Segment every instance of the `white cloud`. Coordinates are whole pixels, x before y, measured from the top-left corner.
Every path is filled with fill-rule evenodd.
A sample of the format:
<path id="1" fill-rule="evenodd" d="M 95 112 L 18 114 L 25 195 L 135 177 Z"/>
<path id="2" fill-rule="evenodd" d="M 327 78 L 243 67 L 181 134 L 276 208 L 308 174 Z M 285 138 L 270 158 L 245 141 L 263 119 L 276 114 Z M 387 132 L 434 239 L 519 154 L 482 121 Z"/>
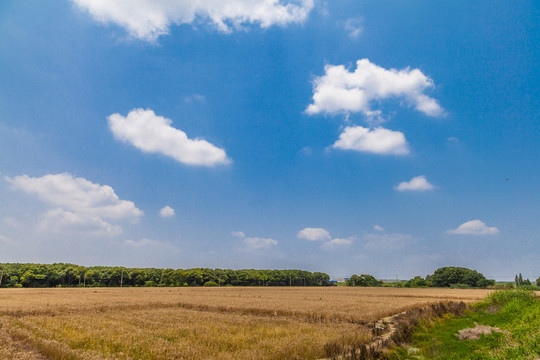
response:
<path id="1" fill-rule="evenodd" d="M 235 237 L 241 238 L 245 238 L 247 236 L 243 233 L 245 232 L 239 231 L 234 231 L 236 232 L 231 232 L 231 235 Z"/>
<path id="2" fill-rule="evenodd" d="M 357 60 L 357 69 L 352 73 L 342 65 L 333 66 L 327 65 L 323 76 L 318 77 L 313 81 L 314 86 L 313 103 L 308 106 L 306 110 L 308 114 L 324 113 L 328 114 L 360 112 L 369 118 L 380 118 L 381 110 L 372 110 L 371 104 L 388 98 L 403 98 L 418 110 L 429 116 L 437 116 L 442 115 L 443 111 L 436 100 L 424 94 L 425 90 L 434 86 L 433 81 L 418 69 L 407 68 L 400 70 L 383 68 L 372 63 L 367 59 Z"/>
<path id="3" fill-rule="evenodd" d="M 243 240 L 245 245 L 250 249 L 265 249 L 273 247 L 277 245 L 278 241 L 270 238 L 250 237 L 248 237 Z"/>
<path id="4" fill-rule="evenodd" d="M 405 234 L 395 233 L 390 234 L 367 234 L 362 238 L 367 242 L 363 245 L 365 249 L 371 251 L 394 251 L 402 249 L 407 245 L 413 243 L 414 239 L 411 235 Z"/>
<path id="5" fill-rule="evenodd" d="M 374 225 L 374 229 L 381 232 L 384 231 L 384 228 L 378 225 Z"/>
<path id="6" fill-rule="evenodd" d="M 251 237 L 246 237 L 245 233 L 241 231 L 230 232 L 232 236 L 242 239 L 243 245 L 244 243 L 244 248 L 240 249 L 241 251 L 246 250 L 252 250 L 267 249 L 272 248 L 278 245 L 278 241 L 271 238 Z"/>
<path id="7" fill-rule="evenodd" d="M 324 243 L 321 247 L 327 250 L 339 248 L 346 246 L 348 246 L 352 244 L 352 240 L 348 239 L 338 238 L 336 238 Z"/>
<path id="8" fill-rule="evenodd" d="M 56 207 L 42 215 L 40 230 L 61 231 L 84 231 L 90 234 L 99 234 L 116 235 L 122 232 L 121 227 L 107 222 L 113 220 L 128 220 L 137 221 L 144 213 L 130 201 L 120 200 L 110 186 L 95 184 L 83 178 L 76 178 L 68 172 L 54 175 L 50 174 L 37 178 L 33 178 L 26 175 L 4 178 L 15 189 L 21 190 L 29 194 L 36 195 L 42 200 Z"/>
<path id="9" fill-rule="evenodd" d="M 425 191 L 434 190 L 435 186 L 428 182 L 424 175 L 420 175 L 411 179 L 410 181 L 406 182 L 402 182 L 395 187 L 396 190 L 401 191 Z"/>
<path id="10" fill-rule="evenodd" d="M 133 37 L 149 41 L 155 41 L 157 37 L 168 33 L 171 24 L 189 24 L 198 21 L 208 22 L 222 32 L 229 32 L 235 29 L 241 29 L 248 24 L 259 24 L 263 29 L 277 24 L 283 26 L 290 23 L 301 23 L 307 18 L 314 5 L 313 0 L 284 1 L 276 0 L 206 0 L 202 1 L 194 0 L 135 0 L 131 1 L 121 0 L 71 0 L 82 9 L 89 12 L 94 19 L 103 23 L 111 22 L 125 28 Z"/>
<path id="11" fill-rule="evenodd" d="M 337 148 L 345 150 L 352 150 L 364 152 L 370 152 L 380 154 L 405 155 L 409 153 L 408 145 L 403 133 L 386 129 L 380 127 L 372 130 L 359 126 L 351 126 L 345 128 L 340 135 L 338 140 L 333 144 L 333 148 Z"/>
<path id="12" fill-rule="evenodd" d="M 495 227 L 489 227 L 483 222 L 479 220 L 472 220 L 462 224 L 456 229 L 446 231 L 450 234 L 469 235 L 491 235 L 498 234 L 499 230 Z"/>
<path id="13" fill-rule="evenodd" d="M 58 209 L 54 209 L 46 212 L 41 217 L 39 225 L 39 230 L 49 232 L 59 232 L 84 233 L 97 236 L 114 236 L 122 234 L 123 231 L 121 226 L 112 224 L 97 216 Z"/>
<path id="14" fill-rule="evenodd" d="M 312 241 L 318 241 L 327 240 L 331 238 L 331 237 L 328 231 L 322 228 L 304 228 L 304 229 L 298 232 L 297 237 L 301 239 L 304 239 Z"/>
<path id="15" fill-rule="evenodd" d="M 363 31 L 363 27 L 362 25 L 363 19 L 351 18 L 345 21 L 344 26 L 345 29 L 348 33 L 349 37 L 353 38 L 354 39 L 358 38 L 362 33 Z"/>
<path id="16" fill-rule="evenodd" d="M 160 211 L 160 216 L 163 217 L 171 217 L 175 216 L 175 210 L 172 208 L 168 206 L 164 206 Z"/>
<path id="17" fill-rule="evenodd" d="M 156 115 L 151 109 L 134 109 L 125 117 L 117 113 L 113 114 L 108 117 L 109 127 L 117 139 L 124 142 L 130 143 L 144 152 L 153 153 L 161 153 L 185 164 L 191 165 L 214 166 L 220 164 L 227 164 L 231 162 L 224 150 L 213 145 L 205 140 L 199 139 L 189 139 L 184 132 L 171 126 L 172 120 Z"/>

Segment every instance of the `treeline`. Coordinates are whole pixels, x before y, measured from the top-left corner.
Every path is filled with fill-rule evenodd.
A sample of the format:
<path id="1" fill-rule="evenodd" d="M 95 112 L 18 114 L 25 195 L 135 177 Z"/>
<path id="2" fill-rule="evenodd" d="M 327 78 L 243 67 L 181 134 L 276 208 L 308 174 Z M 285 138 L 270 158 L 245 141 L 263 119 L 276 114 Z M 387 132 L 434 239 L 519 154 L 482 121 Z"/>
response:
<path id="1" fill-rule="evenodd" d="M 171 286 L 325 286 L 330 285 L 328 275 L 324 273 L 298 270 L 255 270 L 251 269 L 243 270 L 196 268 L 190 269 L 133 268 L 96 266 L 87 267 L 64 263 L 48 264 L 27 264 L 9 263 L 0 265 L 0 287 L 4 288 L 9 287 L 107 287 L 130 286 L 134 287 Z"/>
<path id="2" fill-rule="evenodd" d="M 444 267 L 436 270 L 432 275 L 428 275 L 424 278 L 420 276 L 416 276 L 411 280 L 393 283 L 392 286 L 403 287 L 456 287 L 479 288 L 484 288 L 495 285 L 495 280 L 487 280 L 484 275 L 474 270 L 461 267 Z M 355 274 L 345 281 L 347 286 L 383 286 L 383 282 L 370 275 L 364 274 L 359 276 Z"/>
<path id="3" fill-rule="evenodd" d="M 495 285 L 495 280 L 487 280 L 484 275 L 474 270 L 461 267 L 443 267 L 436 270 L 432 275 L 428 275 L 424 278 L 417 276 L 403 284 L 406 287 L 459 287 L 482 288 Z"/>

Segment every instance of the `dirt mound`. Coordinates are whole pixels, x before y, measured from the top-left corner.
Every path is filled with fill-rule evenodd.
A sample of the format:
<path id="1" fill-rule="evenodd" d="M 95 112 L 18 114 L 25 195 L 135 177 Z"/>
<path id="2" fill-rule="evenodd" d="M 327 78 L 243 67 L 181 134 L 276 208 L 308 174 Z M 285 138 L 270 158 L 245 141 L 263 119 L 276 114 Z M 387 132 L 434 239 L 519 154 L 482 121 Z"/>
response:
<path id="1" fill-rule="evenodd" d="M 494 332 L 501 333 L 508 333 L 496 327 L 494 327 L 476 324 L 475 328 L 468 328 L 460 330 L 457 335 L 460 340 L 478 340 L 481 335 L 488 335 Z"/>

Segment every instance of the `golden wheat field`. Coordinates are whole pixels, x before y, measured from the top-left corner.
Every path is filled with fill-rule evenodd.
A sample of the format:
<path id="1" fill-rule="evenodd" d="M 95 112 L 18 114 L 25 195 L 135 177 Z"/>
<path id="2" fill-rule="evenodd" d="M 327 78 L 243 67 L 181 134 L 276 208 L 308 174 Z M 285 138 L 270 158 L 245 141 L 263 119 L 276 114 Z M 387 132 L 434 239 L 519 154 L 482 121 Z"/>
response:
<path id="1" fill-rule="evenodd" d="M 57 289 L 0 289 L 0 359 L 276 359 L 319 359 L 328 355 L 325 350 L 328 344 L 347 346 L 369 342 L 371 335 L 368 324 L 386 316 L 424 305 L 446 301 L 476 301 L 486 296 L 489 290 L 322 287 L 224 287 L 220 288 L 89 288 Z"/>

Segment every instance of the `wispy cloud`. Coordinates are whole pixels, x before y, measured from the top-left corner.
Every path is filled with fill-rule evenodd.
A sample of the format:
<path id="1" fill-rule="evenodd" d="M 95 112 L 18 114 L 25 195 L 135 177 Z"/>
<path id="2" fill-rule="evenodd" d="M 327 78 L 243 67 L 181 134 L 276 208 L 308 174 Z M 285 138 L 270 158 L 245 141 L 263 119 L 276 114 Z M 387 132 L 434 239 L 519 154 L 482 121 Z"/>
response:
<path id="1" fill-rule="evenodd" d="M 277 240 L 271 238 L 255 237 L 247 237 L 244 232 L 240 231 L 235 231 L 230 234 L 242 240 L 243 248 L 240 250 L 255 250 L 275 248 L 278 244 Z"/>
<path id="2" fill-rule="evenodd" d="M 305 239 L 311 241 L 321 241 L 331 239 L 331 237 L 328 231 L 323 228 L 304 228 L 304 229 L 298 232 L 297 237 L 301 239 Z"/>
<path id="3" fill-rule="evenodd" d="M 369 251 L 394 251 L 401 250 L 409 244 L 415 243 L 415 239 L 410 235 L 397 233 L 387 234 L 374 233 L 372 234 L 367 234 L 363 236 L 363 240 L 365 241 L 364 248 Z"/>
<path id="4" fill-rule="evenodd" d="M 350 239 L 336 238 L 324 243 L 321 247 L 324 249 L 329 250 L 336 249 L 344 247 L 351 245 L 353 241 Z"/>
<path id="5" fill-rule="evenodd" d="M 278 245 L 278 241 L 274 239 L 270 238 L 250 237 L 246 237 L 243 241 L 247 248 L 250 249 L 264 249 L 273 247 Z"/>
<path id="6" fill-rule="evenodd" d="M 362 34 L 363 30 L 363 25 L 362 27 L 363 20 L 360 18 L 348 18 L 344 23 L 344 27 L 347 32 L 349 37 L 353 39 L 357 38 Z"/>

